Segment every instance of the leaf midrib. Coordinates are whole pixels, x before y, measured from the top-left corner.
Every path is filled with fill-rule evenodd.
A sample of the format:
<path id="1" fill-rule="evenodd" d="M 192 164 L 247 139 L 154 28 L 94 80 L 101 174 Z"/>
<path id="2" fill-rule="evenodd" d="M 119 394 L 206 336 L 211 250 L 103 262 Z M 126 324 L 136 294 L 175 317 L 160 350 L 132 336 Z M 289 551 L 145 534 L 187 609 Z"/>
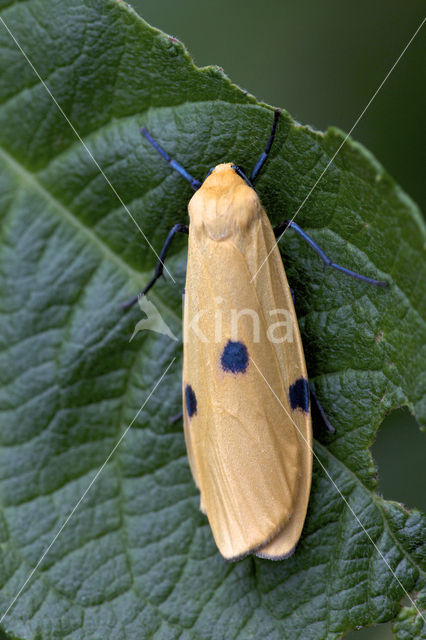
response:
<path id="1" fill-rule="evenodd" d="M 139 272 L 135 270 L 110 249 L 89 227 L 85 225 L 70 211 L 45 188 L 36 177 L 35 174 L 31 173 L 21 165 L 2 147 L 0 147 L 0 153 L 16 174 L 18 174 L 23 182 L 27 183 L 30 188 L 34 189 L 45 199 L 51 204 L 66 221 L 70 223 L 89 239 L 92 244 L 109 260 L 117 264 L 119 268 L 127 273 L 130 278 L 136 279 L 140 279 L 145 276 L 145 272 Z"/>
<path id="2" fill-rule="evenodd" d="M 104 242 L 86 225 L 81 222 L 67 207 L 56 198 L 52 194 L 37 178 L 35 174 L 32 173 L 25 168 L 8 152 L 4 148 L 0 146 L 0 156 L 6 161 L 13 172 L 19 176 L 22 181 L 28 185 L 30 189 L 36 190 L 42 198 L 46 200 L 58 213 L 61 217 L 74 227 L 84 236 L 88 239 L 92 246 L 96 247 L 105 260 L 116 265 L 122 271 L 124 271 L 128 278 L 136 282 L 136 286 L 140 291 L 145 283 L 147 283 L 152 274 L 152 270 L 146 271 L 138 271 L 134 269 L 118 255 Z M 154 299 L 157 306 L 161 307 L 163 311 L 167 309 L 167 314 L 173 316 L 180 324 L 181 318 L 170 307 L 166 306 L 156 294 L 152 290 L 149 297 Z M 12 204 L 9 210 L 13 210 Z"/>

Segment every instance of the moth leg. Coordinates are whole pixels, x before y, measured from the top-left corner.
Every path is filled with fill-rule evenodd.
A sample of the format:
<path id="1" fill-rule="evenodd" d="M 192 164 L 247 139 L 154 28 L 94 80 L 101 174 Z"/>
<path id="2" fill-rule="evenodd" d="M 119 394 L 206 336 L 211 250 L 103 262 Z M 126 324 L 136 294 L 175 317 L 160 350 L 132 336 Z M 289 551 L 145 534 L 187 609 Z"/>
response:
<path id="1" fill-rule="evenodd" d="M 182 165 L 170 157 L 168 153 L 164 150 L 148 132 L 144 126 L 141 130 L 141 133 L 163 158 L 167 161 L 170 166 L 189 182 L 194 190 L 199 189 L 201 185 L 200 181 L 194 178 L 189 173 Z"/>
<path id="2" fill-rule="evenodd" d="M 268 157 L 275 136 L 278 119 L 280 114 L 280 110 L 276 108 L 274 115 L 274 119 L 270 136 L 264 151 L 261 155 L 256 164 L 253 170 L 249 179 L 253 185 L 261 170 Z"/>
<path id="3" fill-rule="evenodd" d="M 386 282 L 376 280 L 355 272 L 333 262 L 312 238 L 305 232 L 292 220 L 284 220 L 281 224 L 274 228 L 275 237 L 279 240 L 286 229 L 290 228 L 297 232 L 319 256 L 323 263 L 324 267 L 331 267 L 349 276 L 376 286 L 384 287 L 388 286 Z"/>
<path id="4" fill-rule="evenodd" d="M 159 259 L 157 263 L 153 277 L 142 291 L 135 297 L 121 305 L 122 309 L 127 309 L 134 305 L 138 300 L 148 292 L 155 283 L 163 274 L 164 262 L 166 258 L 168 250 L 174 237 L 177 232 L 189 234 L 189 226 L 180 223 L 175 225 L 169 233 L 159 255 Z"/>
<path id="5" fill-rule="evenodd" d="M 335 433 L 335 429 L 331 424 L 328 419 L 324 410 L 318 399 L 317 395 L 315 393 L 311 384 L 309 384 L 310 394 L 312 399 L 315 403 L 324 422 L 326 426 L 331 433 Z"/>
<path id="6" fill-rule="evenodd" d="M 169 424 L 173 424 L 183 419 L 183 411 L 181 411 L 175 415 L 170 417 L 169 420 Z"/>

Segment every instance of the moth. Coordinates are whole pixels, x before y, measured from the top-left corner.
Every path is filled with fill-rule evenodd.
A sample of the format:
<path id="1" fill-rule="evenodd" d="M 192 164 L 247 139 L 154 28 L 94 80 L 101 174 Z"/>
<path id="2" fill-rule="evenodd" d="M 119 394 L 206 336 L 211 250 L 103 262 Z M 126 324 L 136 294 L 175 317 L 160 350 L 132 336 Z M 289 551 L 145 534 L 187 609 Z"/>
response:
<path id="1" fill-rule="evenodd" d="M 188 205 L 190 225 L 176 224 L 168 235 L 153 277 L 141 294 L 125 305 L 130 306 L 148 292 L 161 275 L 169 246 L 176 233 L 183 232 L 189 235 L 184 308 L 183 420 L 188 459 L 194 480 L 200 491 L 200 508 L 207 516 L 217 546 L 226 560 L 236 560 L 248 554 L 275 560 L 286 558 L 293 553 L 303 528 L 310 494 L 312 467 L 312 437 L 310 391 L 302 343 L 291 293 L 276 240 L 288 227 L 299 233 L 317 253 L 324 264 L 367 283 L 384 287 L 387 283 L 363 276 L 332 262 L 320 247 L 292 220 L 286 220 L 274 230 L 253 186 L 268 157 L 275 136 L 280 112 L 276 110 L 269 140 L 250 176 L 234 163 L 219 164 L 210 171 L 202 183 L 194 178 L 160 146 L 144 127 L 142 134 L 171 167 L 192 184 L 195 192 Z"/>

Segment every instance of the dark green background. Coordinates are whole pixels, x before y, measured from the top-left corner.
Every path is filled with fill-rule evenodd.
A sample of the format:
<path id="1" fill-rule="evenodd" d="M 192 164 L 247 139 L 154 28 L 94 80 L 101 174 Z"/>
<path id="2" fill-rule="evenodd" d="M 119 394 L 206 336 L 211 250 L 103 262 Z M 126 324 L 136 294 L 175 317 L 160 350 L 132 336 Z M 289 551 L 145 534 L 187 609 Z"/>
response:
<path id="1" fill-rule="evenodd" d="M 193 0 L 133 0 L 132 5 L 149 23 L 176 37 L 185 43 L 197 65 L 215 64 L 223 67 L 232 80 L 265 102 L 285 108 L 299 121 L 319 129 L 334 125 L 348 132 L 421 22 L 426 13 L 424 1 L 364 0 L 349 4 L 336 0 L 316 1 L 242 0 L 206 2 Z M 426 112 L 425 51 L 426 25 L 413 42 L 351 135 L 369 149 L 425 212 L 424 172 L 426 164 L 426 140 L 424 122 Z M 425 439 L 407 410 L 394 411 L 386 420 L 372 448 L 379 474 L 379 490 L 385 497 L 399 500 L 410 506 L 426 507 L 426 491 Z M 346 637 L 352 640 L 385 640 L 393 637 L 389 624 L 353 633 Z"/>

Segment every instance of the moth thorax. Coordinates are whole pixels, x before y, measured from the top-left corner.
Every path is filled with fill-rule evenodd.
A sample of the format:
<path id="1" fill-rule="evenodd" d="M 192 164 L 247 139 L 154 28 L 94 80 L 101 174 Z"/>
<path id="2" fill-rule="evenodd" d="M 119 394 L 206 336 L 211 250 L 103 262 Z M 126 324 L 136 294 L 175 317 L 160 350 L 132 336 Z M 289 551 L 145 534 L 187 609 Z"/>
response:
<path id="1" fill-rule="evenodd" d="M 190 219 L 190 223 L 196 235 L 201 234 L 206 235 L 216 241 L 224 240 L 235 235 L 246 234 L 253 223 L 259 220 L 261 216 L 261 204 L 255 191 L 245 183 L 239 176 L 235 175 L 235 180 L 227 180 L 225 185 L 209 184 L 211 178 L 208 178 L 199 190 L 195 193 L 190 202 L 188 208 Z"/>

